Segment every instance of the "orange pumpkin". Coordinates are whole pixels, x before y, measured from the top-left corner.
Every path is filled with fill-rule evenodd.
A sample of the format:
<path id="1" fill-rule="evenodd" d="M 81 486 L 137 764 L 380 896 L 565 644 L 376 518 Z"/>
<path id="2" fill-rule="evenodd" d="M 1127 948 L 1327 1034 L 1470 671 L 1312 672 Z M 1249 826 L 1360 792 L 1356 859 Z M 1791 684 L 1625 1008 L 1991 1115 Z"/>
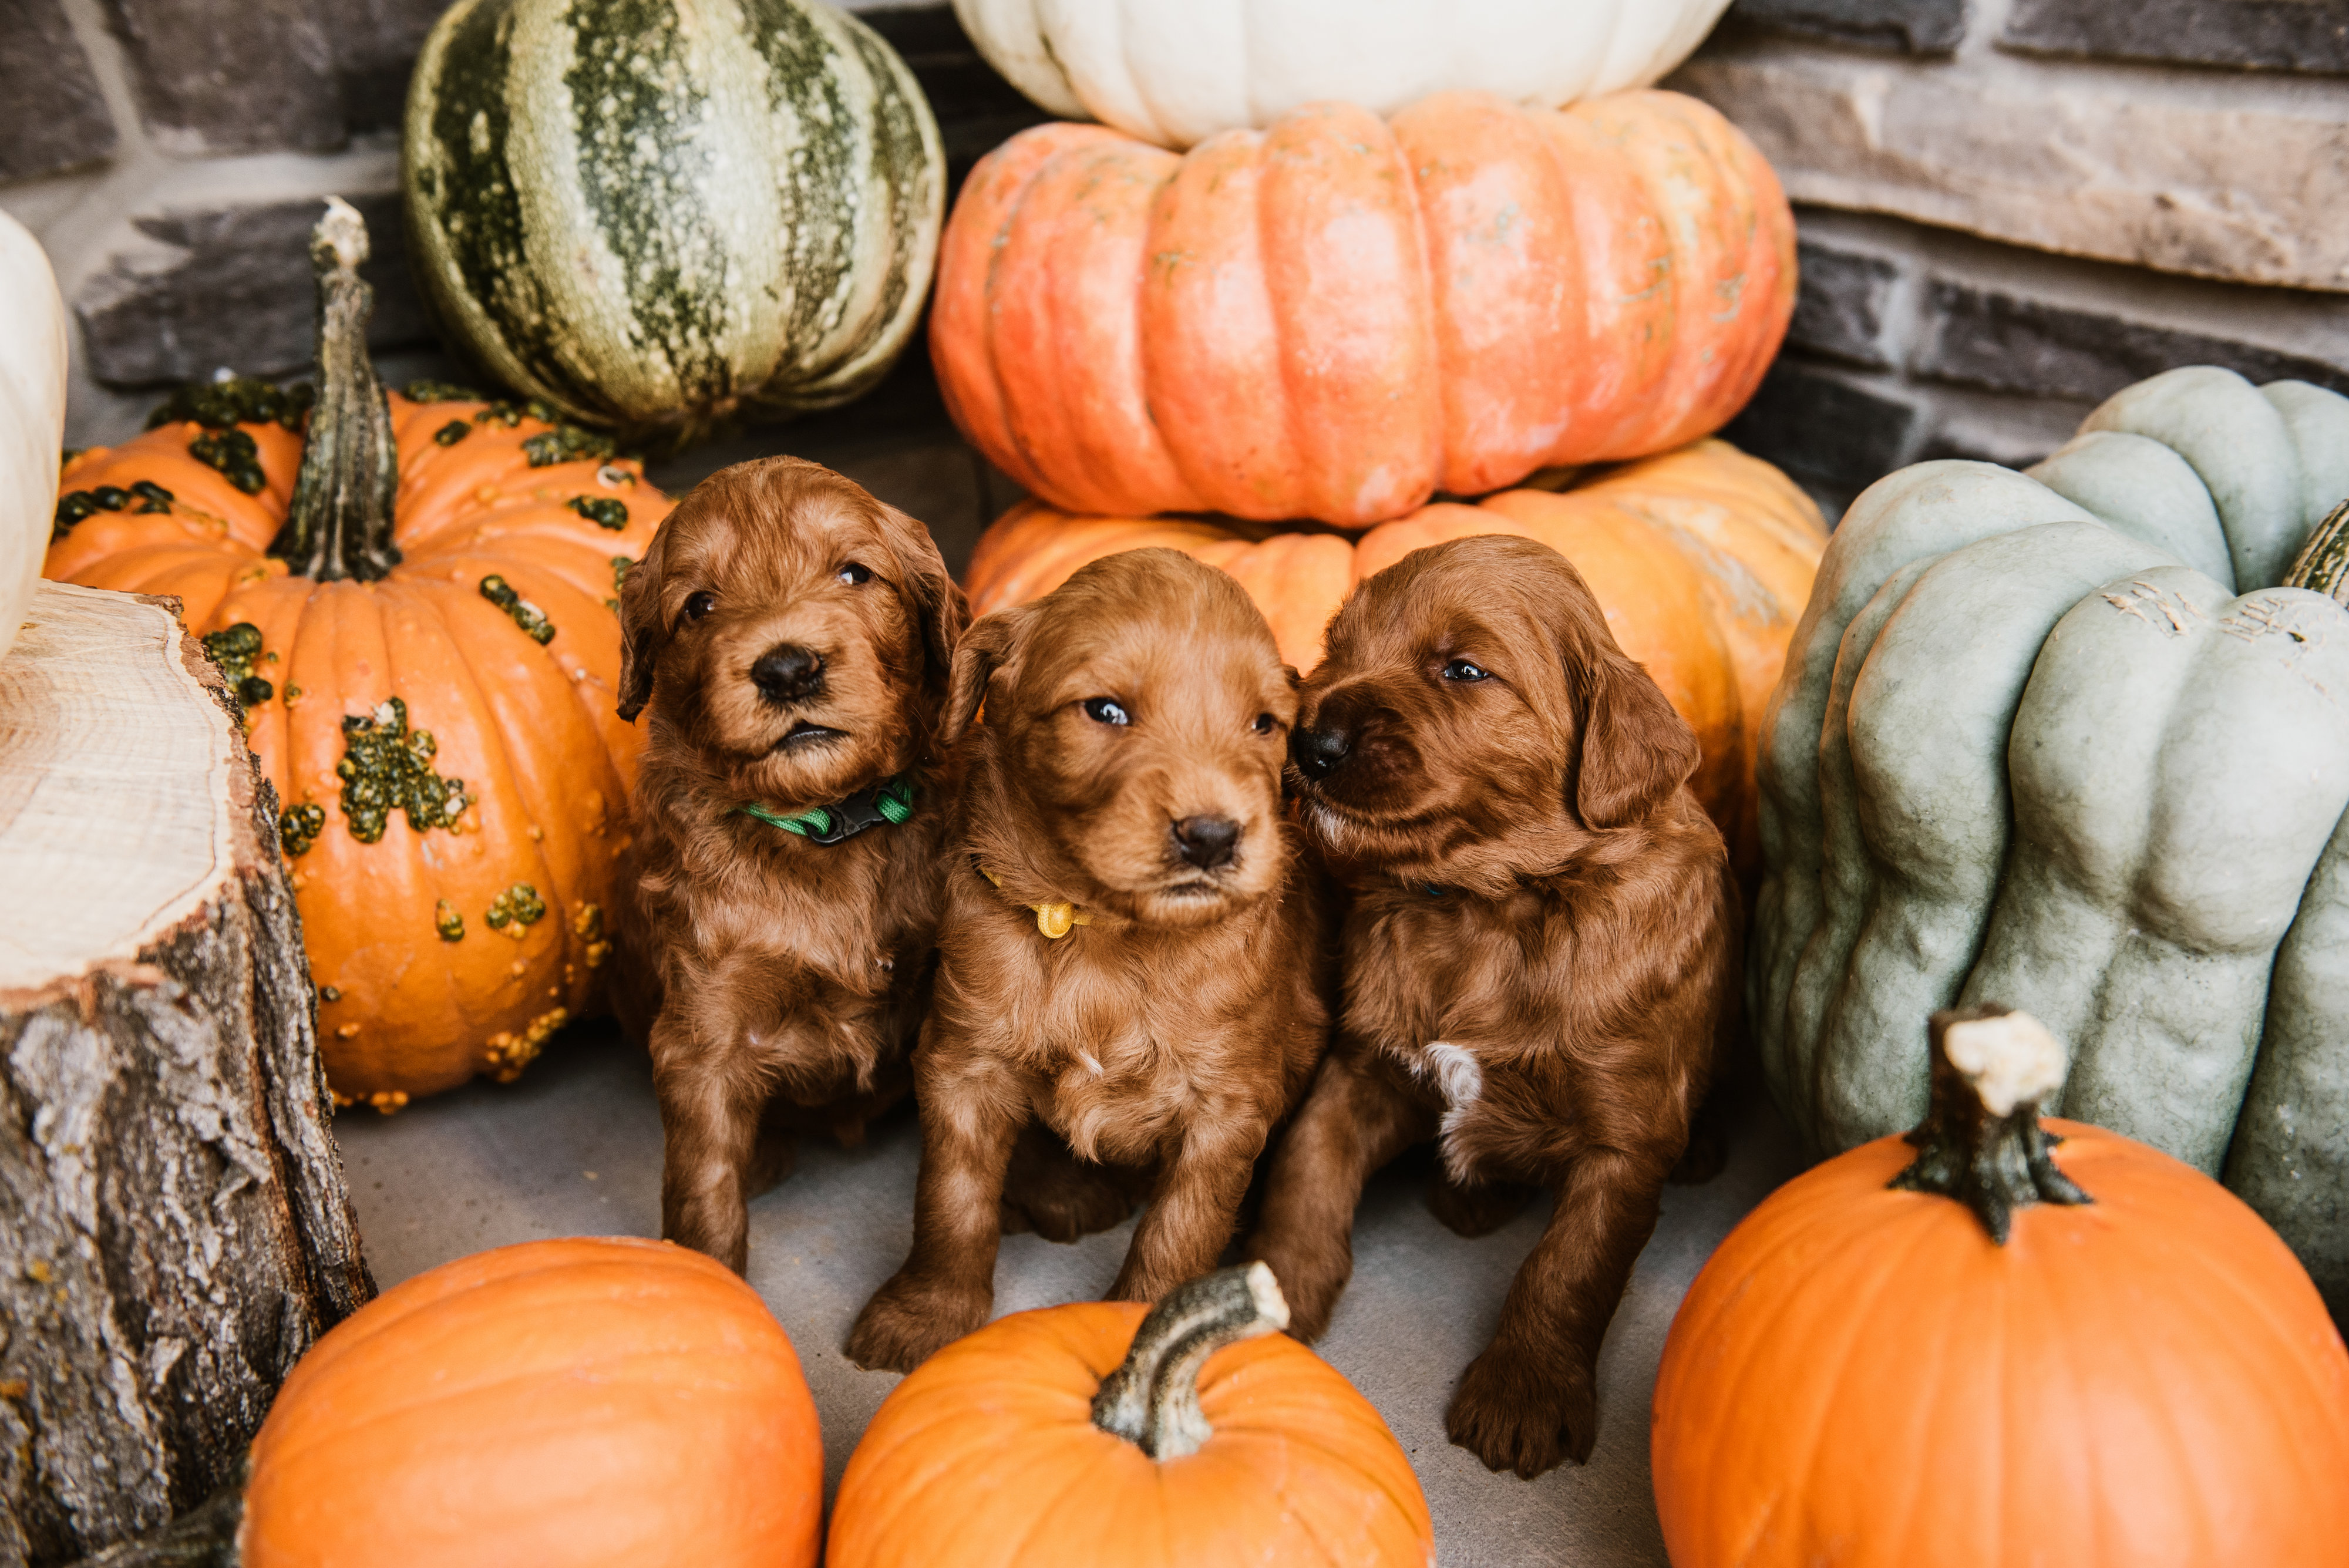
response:
<path id="1" fill-rule="evenodd" d="M 1288 1317 L 1268 1268 L 1258 1262 L 1183 1285 L 1153 1310 L 1133 1303 L 1083 1303 L 1009 1315 L 939 1352 L 888 1396 L 850 1459 L 836 1501 L 826 1558 L 831 1568 L 987 1568 L 1068 1563 L 1093 1568 L 1176 1568 L 1205 1563 L 1430 1564 L 1433 1524 L 1410 1464 L 1373 1407 L 1339 1374 L 1299 1342 L 1275 1332 Z"/>
<path id="2" fill-rule="evenodd" d="M 1021 485 L 1065 511 L 1117 514 L 1194 512 L 1361 526 L 1407 514 L 1436 493 L 1485 494 L 1545 466 L 1651 455 L 1713 431 L 1744 405 L 1775 351 L 1791 316 L 1795 282 L 1792 213 L 1772 171 L 1750 141 L 1706 105 L 1671 92 L 1635 90 L 1551 111 L 1479 94 L 1438 94 L 1385 120 L 1353 105 L 1309 104 L 1257 130 L 1229 130 L 1179 156 L 1100 127 L 1057 124 L 1023 131 L 979 163 L 958 199 L 943 239 L 930 343 L 949 410 L 971 441 Z"/>
<path id="3" fill-rule="evenodd" d="M 251 743 L 284 808 L 281 826 L 319 997 L 322 1049 L 336 1094 L 390 1107 L 487 1071 L 511 1079 L 562 1023 L 598 1004 L 613 872 L 638 753 L 637 734 L 616 717 L 618 676 L 617 578 L 647 548 L 670 503 L 602 441 L 525 409 L 431 389 L 388 399 L 398 493 L 295 499 L 305 462 L 359 448 L 387 405 L 363 357 L 363 311 L 341 338 L 326 340 L 320 401 L 302 434 L 299 405 L 258 382 L 190 389 L 163 411 L 176 416 L 118 448 L 87 451 L 67 465 L 46 576 L 95 587 L 176 596 L 242 694 Z M 348 291 L 367 286 L 326 265 L 321 287 Z"/>
<path id="4" fill-rule="evenodd" d="M 253 1445 L 239 1542 L 243 1568 L 532 1566 L 535 1568 L 784 1568 L 815 1563 L 820 1536 L 823 1455 L 816 1412 L 791 1342 L 754 1291 L 719 1263 L 667 1242 L 578 1238 L 512 1245 L 450 1262 L 397 1286 L 322 1337 L 288 1376 Z"/>
<path id="5" fill-rule="evenodd" d="M 1774 467 L 1714 439 L 1657 458 L 1583 475 L 1564 492 L 1520 488 L 1469 504 L 1439 502 L 1354 539 L 1341 534 L 1286 532 L 1219 519 L 1072 517 L 1036 502 L 1015 507 L 982 535 L 965 577 L 975 614 L 1046 594 L 1085 562 L 1127 548 L 1170 545 L 1232 573 L 1266 613 L 1286 659 L 1306 670 L 1319 661 L 1320 634 L 1350 587 L 1422 546 L 1477 534 L 1514 534 L 1542 540 L 1572 560 L 1598 596 L 1619 643 L 1648 670 L 1698 735 L 1704 761 L 1692 785 L 1729 839 L 1741 871 L 1758 867 L 1758 805 L 1754 781 L 1763 713 L 1826 544 L 1826 530 L 1811 500 Z"/>
<path id="6" fill-rule="evenodd" d="M 2349 1531 L 2349 1358 L 2313 1285 L 2281 1240 L 2219 1184 L 2176 1159 L 2101 1128 L 2036 1116 L 2036 1101 L 2062 1081 L 2063 1049 L 2024 1016 L 1985 1006 L 1933 1019 L 1934 1106 L 1918 1130 L 1852 1149 L 1780 1189 L 1734 1230 L 1697 1277 L 1669 1332 L 1653 1402 L 1653 1478 L 1664 1537 L 1674 1568 L 1973 1568 L 1985 1563 L 2063 1563 L 2079 1568 L 2179 1568 L 2228 1562 L 2291 1568 L 2340 1564 Z"/>

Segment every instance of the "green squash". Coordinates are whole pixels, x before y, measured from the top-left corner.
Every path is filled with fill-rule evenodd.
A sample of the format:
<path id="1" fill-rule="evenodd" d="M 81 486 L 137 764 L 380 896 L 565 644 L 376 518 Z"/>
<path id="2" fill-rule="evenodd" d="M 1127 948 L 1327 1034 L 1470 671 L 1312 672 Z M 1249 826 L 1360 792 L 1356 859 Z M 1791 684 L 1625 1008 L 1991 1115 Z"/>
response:
<path id="1" fill-rule="evenodd" d="M 1993 1000 L 2036 1014 L 2072 1049 L 2068 1083 L 2048 1111 L 2114 1127 L 2223 1178 L 2293 1245 L 2338 1312 L 2349 1304 L 2349 610 L 2287 581 L 2305 544 L 2313 573 L 2343 550 L 2311 532 L 2349 492 L 2349 400 L 2301 382 L 2255 388 L 2230 371 L 2194 367 L 2132 386 L 2095 410 L 2072 442 L 2024 474 L 1980 462 L 1926 462 L 1889 476 L 1861 496 L 1833 535 L 1764 726 L 1760 774 L 1765 869 L 1749 958 L 1748 1010 L 1774 1094 L 1815 1153 L 1828 1155 L 1917 1123 L 1928 1101 L 1927 1015 L 1940 1008 Z"/>
<path id="2" fill-rule="evenodd" d="M 918 87 L 895 51 L 861 22 L 816 0 L 460 0 L 431 29 L 408 96 L 403 153 L 409 262 L 453 345 L 509 387 L 552 403 L 573 419 L 649 436 L 688 438 L 745 407 L 788 414 L 851 400 L 883 376 L 907 343 L 929 287 L 942 222 L 946 169 L 938 130 Z"/>

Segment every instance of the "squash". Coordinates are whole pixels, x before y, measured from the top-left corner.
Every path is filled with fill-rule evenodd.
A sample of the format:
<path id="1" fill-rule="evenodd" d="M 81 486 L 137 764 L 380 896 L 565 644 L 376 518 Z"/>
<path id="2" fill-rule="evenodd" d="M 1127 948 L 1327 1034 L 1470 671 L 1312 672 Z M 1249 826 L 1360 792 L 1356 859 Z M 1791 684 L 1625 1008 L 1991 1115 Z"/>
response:
<path id="1" fill-rule="evenodd" d="M 252 746 L 282 805 L 281 828 L 319 999 L 321 1048 L 336 1095 L 388 1109 L 486 1072 L 511 1080 L 563 1023 L 599 1004 L 615 871 L 640 742 L 618 718 L 618 578 L 647 549 L 670 504 L 602 438 L 526 408 L 429 386 L 385 398 L 364 353 L 366 235 L 355 211 L 332 202 L 312 248 L 321 289 L 321 389 L 303 435 L 300 400 L 263 383 L 231 382 L 183 391 L 142 437 L 81 455 L 66 468 L 47 575 L 88 586 L 176 596 L 242 701 Z"/>
<path id="2" fill-rule="evenodd" d="M 0 211 L 0 659 L 5 659 L 26 616 L 49 535 L 66 410 L 68 352 L 64 306 L 43 247 L 17 221 Z"/>
<path id="3" fill-rule="evenodd" d="M 944 240 L 930 346 L 947 408 L 974 445 L 1030 492 L 1063 511 L 1118 515 L 1211 511 L 1257 521 L 1305 518 L 1356 528 L 1408 514 L 1435 494 L 1484 495 L 1548 466 L 1653 454 L 1712 432 L 1743 407 L 1775 353 L 1791 314 L 1795 285 L 1793 218 L 1775 177 L 1750 141 L 1707 106 L 1673 93 L 1619 93 L 1565 110 L 1527 109 L 1483 94 L 1438 94 L 1384 121 L 1361 108 L 1326 103 L 1288 112 L 1262 131 L 1231 131 L 1180 157 L 1102 129 L 1053 124 L 1023 131 L 979 163 L 959 196 Z"/>
<path id="4" fill-rule="evenodd" d="M 610 0 L 461 0 L 435 23 L 414 69 L 406 110 L 402 159 L 409 264 L 449 337 L 497 379 L 577 421 L 649 439 L 690 441 L 740 410 L 791 414 L 854 399 L 886 373 L 914 330 L 931 281 L 946 192 L 943 146 L 928 105 L 901 58 L 856 17 L 812 0 L 688 0 L 650 7 Z"/>
<path id="5" fill-rule="evenodd" d="M 835 1503 L 826 1557 L 830 1568 L 907 1564 L 956 1568 L 1070 1563 L 1093 1568 L 1188 1568 L 1192 1564 L 1320 1563 L 1422 1567 L 1433 1562 L 1433 1524 L 1408 1460 L 1373 1407 L 1342 1376 L 1298 1341 L 1278 1334 L 1288 1315 L 1269 1267 L 1258 1262 L 1181 1285 L 1153 1309 L 1128 1303 L 1089 1303 L 1011 1314 L 941 1350 L 889 1393 L 851 1458 Z"/>
<path id="6" fill-rule="evenodd" d="M 1985 1006 L 1933 1019 L 1931 1108 L 1918 1128 L 1850 1150 L 1779 1189 L 1733 1230 L 1697 1276 L 1668 1332 L 1652 1403 L 1652 1470 L 1658 1512 L 1673 1568 L 1972 1568 L 1990 1563 L 2064 1563 L 2069 1568 L 2196 1568 L 2222 1562 L 2308 1568 L 2340 1563 L 2349 1514 L 2349 1354 L 2292 1252 L 2236 1199 L 2196 1170 L 2114 1132 L 2037 1116 L 2036 1098 L 2062 1079 L 2063 1047 L 2028 1017 Z"/>
<path id="7" fill-rule="evenodd" d="M 820 1541 L 823 1455 L 815 1407 L 790 1340 L 754 1291 L 714 1260 L 666 1242 L 596 1237 L 523 1242 L 454 1261 L 398 1284 L 326 1334 L 293 1368 L 254 1442 L 237 1542 L 242 1568 L 533 1566 L 536 1568 L 812 1568 Z"/>
<path id="8" fill-rule="evenodd" d="M 1077 0 L 954 0 L 963 28 L 991 64 L 1040 107 L 1063 119 L 1095 119 L 1159 146 L 1182 149 L 1229 129 L 1258 127 L 1310 101 L 1341 99 L 1384 115 L 1438 90 L 1481 90 L 1544 108 L 1625 88 L 1646 87 L 1668 73 L 1705 36 L 1728 0 L 1585 0 L 1570 6 L 1548 0 L 1128 0 L 1109 5 Z"/>
<path id="9" fill-rule="evenodd" d="M 2024 474 L 1975 462 L 1922 462 L 1879 482 L 1856 502 L 1831 539 L 1764 726 L 1760 774 L 1765 869 L 1749 962 L 1749 1015 L 1776 1098 L 1815 1150 L 1833 1154 L 1915 1122 L 1926 1106 L 1927 1044 L 1917 1022 L 1937 1007 L 1995 998 L 2028 1009 L 2071 1042 L 2075 1063 L 2054 1110 L 2134 1137 L 2226 1180 L 2293 1246 L 2338 1311 L 2349 1304 L 2349 614 L 2320 594 L 2282 586 L 2313 524 L 2349 492 L 2349 400 L 2296 381 L 2255 389 L 2230 371 L 2189 367 L 2126 389 L 2092 414 L 2074 441 Z"/>
<path id="10" fill-rule="evenodd" d="M 1609 471 L 1551 478 L 1572 482 L 1562 493 L 1520 488 L 1471 504 L 1436 503 L 1354 539 L 1334 532 L 1280 531 L 1222 519 L 1072 517 L 1036 502 L 1016 506 L 981 536 L 965 577 L 976 615 L 1045 594 L 1085 562 L 1119 550 L 1165 545 L 1232 573 L 1266 613 L 1286 660 L 1306 671 L 1319 662 L 1321 631 L 1352 586 L 1421 547 L 1475 534 L 1516 534 L 1542 540 L 1572 560 L 1599 598 L 1618 642 L 1652 675 L 1698 735 L 1704 760 L 1691 784 L 1730 841 L 1733 862 L 1749 876 L 1759 868 L 1754 769 L 1763 712 L 1827 536 L 1814 504 L 1776 469 L 1715 439 Z"/>

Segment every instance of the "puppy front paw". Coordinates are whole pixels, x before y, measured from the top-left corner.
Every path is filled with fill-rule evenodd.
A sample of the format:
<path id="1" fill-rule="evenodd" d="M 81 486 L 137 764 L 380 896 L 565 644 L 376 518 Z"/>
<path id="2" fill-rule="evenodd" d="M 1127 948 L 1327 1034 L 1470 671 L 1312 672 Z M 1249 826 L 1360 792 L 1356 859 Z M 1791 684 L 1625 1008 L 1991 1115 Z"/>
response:
<path id="1" fill-rule="evenodd" d="M 1350 1245 L 1311 1247 L 1284 1245 L 1260 1232 L 1242 1248 L 1244 1259 L 1263 1262 L 1271 1269 L 1289 1310 L 1288 1334 L 1302 1343 L 1310 1344 L 1326 1333 L 1339 1299 L 1350 1277 Z"/>
<path id="2" fill-rule="evenodd" d="M 992 1303 L 988 1293 L 927 1282 L 901 1272 L 888 1281 L 863 1308 L 846 1343 L 846 1355 L 861 1368 L 910 1373 L 936 1351 L 983 1325 Z"/>
<path id="3" fill-rule="evenodd" d="M 1427 1205 L 1432 1214 L 1450 1231 L 1464 1237 L 1477 1238 L 1493 1232 L 1517 1216 L 1531 1201 L 1537 1189 L 1528 1185 L 1495 1181 L 1462 1187 L 1440 1173 L 1427 1194 Z"/>
<path id="4" fill-rule="evenodd" d="M 1570 1355 L 1563 1367 L 1542 1367 L 1520 1352 L 1497 1345 L 1488 1347 L 1467 1369 L 1447 1412 L 1447 1435 L 1454 1443 L 1468 1449 L 1493 1471 L 1511 1470 L 1528 1480 L 1569 1458 L 1578 1463 L 1588 1461 L 1596 1434 L 1595 1377 L 1582 1357 Z"/>
<path id="5" fill-rule="evenodd" d="M 1073 1243 L 1085 1235 L 1113 1228 L 1132 1213 L 1135 1201 L 1107 1170 L 1064 1161 L 1055 1166 L 1025 1171 L 1015 1168 L 1008 1181 L 1000 1207 L 1003 1230 L 1009 1234 L 1031 1231 L 1054 1243 Z"/>

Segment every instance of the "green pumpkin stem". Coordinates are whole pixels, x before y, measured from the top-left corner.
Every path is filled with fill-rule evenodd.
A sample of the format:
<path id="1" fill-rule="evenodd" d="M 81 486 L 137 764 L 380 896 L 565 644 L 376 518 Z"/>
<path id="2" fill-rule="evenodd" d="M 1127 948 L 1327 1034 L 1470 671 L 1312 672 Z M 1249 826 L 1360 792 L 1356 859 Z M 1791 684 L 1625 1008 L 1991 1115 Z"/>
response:
<path id="1" fill-rule="evenodd" d="M 1934 1013 L 1930 1021 L 1931 1085 L 1928 1114 L 1905 1138 L 1920 1150 L 1916 1159 L 1889 1184 L 1892 1189 L 1942 1195 L 1967 1205 L 1999 1246 L 2008 1241 L 2013 1210 L 2040 1202 L 2078 1206 L 2094 1200 L 2053 1163 L 2050 1152 L 2058 1141 L 2039 1122 L 2038 1105 L 2062 1085 L 2065 1063 L 2062 1047 L 2035 1019 L 2001 1005 L 1984 1004 Z"/>
<path id="2" fill-rule="evenodd" d="M 1285 1329 L 1289 1312 L 1269 1267 L 1259 1262 L 1207 1274 L 1176 1288 L 1154 1308 L 1139 1325 L 1124 1361 L 1104 1379 L 1091 1409 L 1095 1427 L 1136 1444 L 1154 1459 L 1169 1459 L 1195 1453 L 1212 1434 L 1198 1401 L 1197 1377 L 1208 1356 L 1228 1344 Z"/>
<path id="3" fill-rule="evenodd" d="M 318 289 L 316 400 L 309 417 L 304 455 L 286 520 L 269 549 L 296 575 L 321 581 L 347 578 L 367 581 L 385 577 L 401 557 L 391 539 L 398 470 L 388 403 L 367 351 L 365 332 L 373 306 L 373 291 L 357 272 L 370 254 L 366 226 L 358 213 L 338 198 L 329 197 L 326 213 L 314 230 L 310 253 Z"/>
<path id="4" fill-rule="evenodd" d="M 2314 526 L 2282 586 L 2313 590 L 2349 606 L 2349 500 L 2344 500 Z"/>

